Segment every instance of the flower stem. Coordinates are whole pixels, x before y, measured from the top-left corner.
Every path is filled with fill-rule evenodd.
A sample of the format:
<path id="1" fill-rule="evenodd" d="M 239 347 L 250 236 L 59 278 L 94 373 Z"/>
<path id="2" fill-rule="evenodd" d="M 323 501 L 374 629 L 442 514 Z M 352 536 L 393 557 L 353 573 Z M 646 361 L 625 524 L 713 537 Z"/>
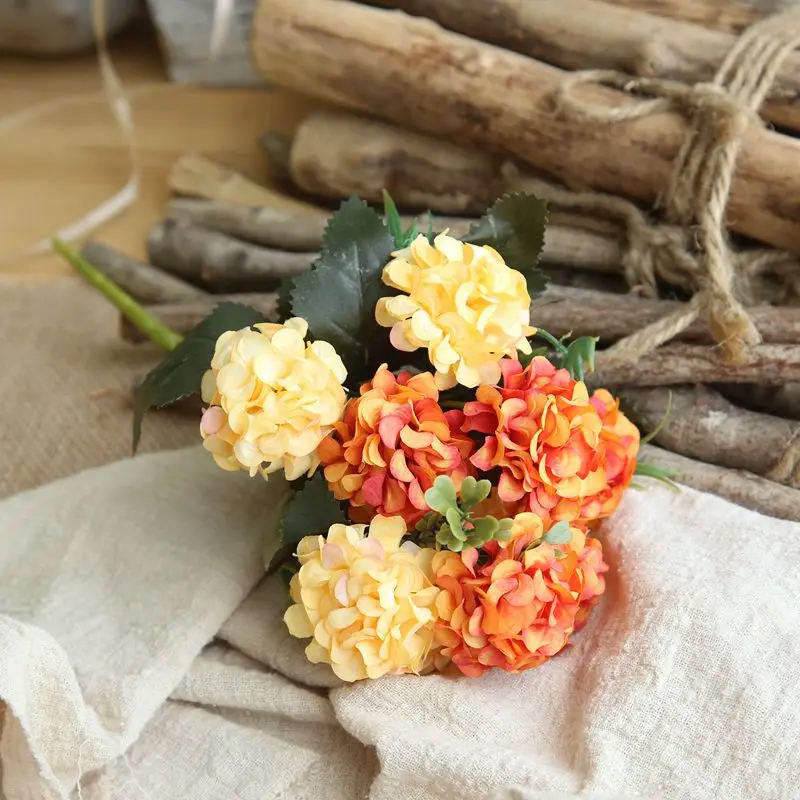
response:
<path id="1" fill-rule="evenodd" d="M 184 338 L 163 324 L 139 304 L 136 300 L 68 245 L 60 239 L 52 239 L 52 248 L 72 265 L 88 282 L 102 293 L 133 325 L 150 339 L 168 351 L 173 350 Z"/>
<path id="2" fill-rule="evenodd" d="M 567 351 L 567 349 L 561 341 L 557 339 L 551 334 L 545 330 L 538 328 L 535 335 L 538 336 L 548 342 L 555 350 L 559 356 L 563 356 Z"/>

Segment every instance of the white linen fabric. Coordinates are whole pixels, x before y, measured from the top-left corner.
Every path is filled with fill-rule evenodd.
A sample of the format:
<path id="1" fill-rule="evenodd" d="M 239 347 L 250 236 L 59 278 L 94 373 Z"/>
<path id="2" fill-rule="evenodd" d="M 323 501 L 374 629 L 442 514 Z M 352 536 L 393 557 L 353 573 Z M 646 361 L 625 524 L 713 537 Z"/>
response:
<path id="1" fill-rule="evenodd" d="M 402 676 L 343 686 L 324 665 L 310 665 L 281 622 L 286 593 L 278 577 L 262 581 L 261 540 L 274 528 L 285 485 L 223 474 L 203 453 L 194 449 L 133 459 L 88 472 L 0 502 L 0 697 L 4 704 L 0 752 L 3 794 L 9 800 L 209 800 L 283 798 L 402 800 L 599 798 L 640 799 L 797 798 L 800 730 L 800 525 L 762 516 L 689 489 L 632 491 L 602 533 L 611 568 L 606 596 L 570 648 L 543 667 L 516 676 L 493 671 L 480 679 Z"/>

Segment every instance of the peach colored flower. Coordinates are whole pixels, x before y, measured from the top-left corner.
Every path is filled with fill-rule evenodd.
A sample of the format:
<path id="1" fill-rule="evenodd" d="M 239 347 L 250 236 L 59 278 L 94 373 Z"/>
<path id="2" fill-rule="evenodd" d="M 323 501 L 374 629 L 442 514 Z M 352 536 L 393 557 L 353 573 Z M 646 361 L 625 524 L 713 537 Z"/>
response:
<path id="1" fill-rule="evenodd" d="M 467 461 L 474 448 L 474 442 L 460 430 L 464 417 L 459 410 L 444 412 L 438 403 L 439 392 L 430 373 L 414 375 L 401 371 L 397 377 L 383 365 L 377 371 L 372 381 L 361 386 L 361 395 L 348 401 L 343 418 L 319 445 L 318 454 L 327 481 L 337 499 L 349 501 L 351 518 L 366 522 L 376 514 L 401 515 L 411 526 L 429 510 L 424 495 L 438 475 L 449 475 L 458 488 L 463 477 L 476 471 Z"/>
<path id="2" fill-rule="evenodd" d="M 375 516 L 367 532 L 365 525 L 332 525 L 327 536 L 308 536 L 299 542 L 298 553 L 301 566 L 289 585 L 293 604 L 283 617 L 291 634 L 299 638 L 313 638 L 305 650 L 312 663 L 329 663 L 338 677 L 346 681 L 376 678 L 386 674 L 418 673 L 428 666 L 436 620 L 435 600 L 439 593 L 432 581 L 431 561 L 434 551 L 421 548 L 409 541 L 400 543 L 407 528 L 402 518 Z"/>
<path id="3" fill-rule="evenodd" d="M 282 468 L 290 480 L 312 473 L 318 464 L 316 450 L 319 443 L 341 417 L 346 399 L 342 385 L 347 373 L 333 346 L 324 341 L 306 342 L 307 324 L 302 318 L 293 318 L 282 324 L 263 323 L 237 331 L 228 331 L 218 338 L 210 369 L 203 375 L 201 390 L 203 401 L 209 405 L 203 415 L 200 425 L 204 448 L 211 452 L 218 465 L 227 470 L 247 469 L 252 477 L 260 471 L 264 476 Z"/>
<path id="4" fill-rule="evenodd" d="M 573 380 L 567 370 L 555 368 L 546 358 L 536 356 L 524 370 L 518 361 L 506 358 L 502 363 L 504 386 L 482 386 L 477 389 L 477 400 L 466 404 L 464 430 L 487 434 L 482 446 L 470 459 L 483 472 L 499 467 L 498 497 L 512 511 L 528 510 L 541 516 L 546 528 L 556 522 L 564 520 L 583 527 L 613 512 L 633 474 L 639 432 L 620 411 L 608 392 L 601 390 L 591 399 L 583 382 Z"/>
<path id="5" fill-rule="evenodd" d="M 515 516 L 511 541 L 504 546 L 492 541 L 480 551 L 474 549 L 456 553 L 441 550 L 433 558 L 434 583 L 442 590 L 436 600 L 437 614 L 436 641 L 442 647 L 436 657 L 440 667 L 448 657 L 463 674 L 477 678 L 493 666 L 515 673 L 538 666 L 566 647 L 572 633 L 584 624 L 590 607 L 605 588 L 603 574 L 608 568 L 603 561 L 600 543 L 573 527 L 571 541 L 566 545 L 536 544 L 544 534 L 541 518 L 531 512 Z M 481 566 L 481 553 L 490 558 Z"/>
<path id="6" fill-rule="evenodd" d="M 624 490 L 628 488 L 634 476 L 640 444 L 640 431 L 619 409 L 619 402 L 606 389 L 598 389 L 589 400 L 600 415 L 603 425 L 600 436 L 604 449 L 604 457 L 606 480 L 606 487 L 596 495 L 585 502 L 582 513 L 584 517 L 602 519 L 613 513 L 619 504 Z"/>
<path id="7" fill-rule="evenodd" d="M 436 369 L 435 380 L 440 389 L 450 388 L 458 383 L 471 388 L 483 383 L 496 383 L 500 376 L 499 360 L 503 357 L 532 352 L 527 338 L 536 332 L 529 325 L 530 298 L 524 276 L 506 265 L 499 253 L 491 247 L 467 244 L 441 233 L 432 246 L 422 234 L 406 249 L 393 253 L 394 258 L 383 270 L 383 282 L 405 294 L 383 298 L 376 305 L 376 320 L 380 325 L 391 328 L 391 343 L 404 352 L 426 347 L 431 362 Z"/>
<path id="8" fill-rule="evenodd" d="M 604 490 L 607 484 L 600 437 L 602 422 L 596 409 L 590 402 L 585 385 L 572 379 L 565 369 L 558 370 L 544 357 L 536 357 L 525 370 L 516 360 L 503 360 L 503 387 L 482 386 L 477 389 L 477 400 L 464 405 L 465 431 L 477 431 L 487 434 L 482 447 L 470 459 L 483 472 L 499 467 L 498 495 L 502 501 L 539 514 L 547 527 L 560 520 L 584 522 L 583 506 L 586 499 Z"/>

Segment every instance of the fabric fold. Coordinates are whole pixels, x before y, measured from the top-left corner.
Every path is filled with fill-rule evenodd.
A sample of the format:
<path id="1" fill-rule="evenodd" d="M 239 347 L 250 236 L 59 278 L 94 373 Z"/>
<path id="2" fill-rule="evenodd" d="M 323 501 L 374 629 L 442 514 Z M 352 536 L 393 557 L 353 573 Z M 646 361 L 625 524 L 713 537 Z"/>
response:
<path id="1" fill-rule="evenodd" d="M 0 746 L 7 798 L 67 798 L 80 773 L 98 769 L 129 746 L 184 676 L 192 662 L 263 574 L 262 548 L 265 532 L 274 530 L 285 487 L 281 481 L 246 481 L 221 473 L 208 456 L 196 449 L 126 460 L 0 502 L 0 529 L 3 539 L 0 568 L 0 694 L 8 709 Z"/>

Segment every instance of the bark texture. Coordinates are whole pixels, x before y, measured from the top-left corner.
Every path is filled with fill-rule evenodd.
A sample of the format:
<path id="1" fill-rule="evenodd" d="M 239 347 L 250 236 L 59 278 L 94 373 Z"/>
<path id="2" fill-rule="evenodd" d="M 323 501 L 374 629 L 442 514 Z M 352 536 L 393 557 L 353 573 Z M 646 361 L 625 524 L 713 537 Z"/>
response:
<path id="1" fill-rule="evenodd" d="M 323 213 L 282 211 L 268 206 L 250 205 L 193 199 L 176 198 L 170 202 L 167 212 L 169 218 L 187 221 L 195 225 L 229 235 L 255 244 L 293 251 L 308 252 L 317 250 L 321 245 L 323 232 L 328 219 Z"/>
<path id="2" fill-rule="evenodd" d="M 259 247 L 211 230 L 173 219 L 168 219 L 154 226 L 148 238 L 148 252 L 153 264 L 187 279 L 218 290 L 244 290 L 249 287 L 258 290 L 276 286 L 283 277 L 298 274 L 307 270 L 316 257 L 316 253 L 296 253 Z"/>
<path id="3" fill-rule="evenodd" d="M 505 191 L 501 157 L 411 132 L 388 124 L 343 112 L 322 111 L 309 115 L 298 128 L 291 148 L 290 167 L 291 178 L 298 187 L 309 194 L 338 199 L 355 194 L 368 201 L 382 203 L 382 190 L 387 189 L 397 204 L 410 209 L 431 210 L 446 214 L 480 214 Z"/>
<path id="4" fill-rule="evenodd" d="M 647 444 L 642 450 L 641 459 L 673 470 L 676 474 L 675 480 L 697 490 L 715 494 L 737 504 L 769 516 L 800 522 L 800 490 L 773 482 L 748 472 L 728 469 L 694 460 Z"/>
<path id="5" fill-rule="evenodd" d="M 429 20 L 340 0 L 272 0 L 260 6 L 254 21 L 253 50 L 257 66 L 269 80 L 356 110 L 361 110 L 441 137 L 497 149 L 556 177 L 564 183 L 654 202 L 667 184 L 672 165 L 688 130 L 686 120 L 676 113 L 663 113 L 609 126 L 588 125 L 554 115 L 553 95 L 568 73 L 539 61 L 444 30 Z M 743 138 L 727 212 L 731 228 L 777 247 L 800 250 L 800 172 L 794 168 L 800 159 L 800 141 L 752 125 Z M 575 90 L 576 99 L 608 109 L 629 101 L 622 92 L 588 84 Z"/>
<path id="6" fill-rule="evenodd" d="M 692 22 L 714 29 L 728 32 L 737 33 L 757 20 L 795 4 L 799 0 L 607 0 L 609 4 L 643 11 L 664 17 Z"/>
<path id="7" fill-rule="evenodd" d="M 691 84 L 711 80 L 735 41 L 736 35 L 710 30 L 700 25 L 657 16 L 635 9 L 616 6 L 597 0 L 497 0 L 479 3 L 465 3 L 461 0 L 379 0 L 379 5 L 400 9 L 435 20 L 448 29 L 507 48 L 566 69 L 612 69 L 643 77 L 665 78 Z M 770 98 L 762 109 L 762 116 L 780 125 L 796 130 L 800 129 L 800 56 L 790 56 L 779 71 Z"/>
<path id="8" fill-rule="evenodd" d="M 602 342 L 612 342 L 634 333 L 651 323 L 677 311 L 686 304 L 675 301 L 645 299 L 632 294 L 615 294 L 610 292 L 550 285 L 542 296 L 532 303 L 532 323 L 560 336 L 571 332 L 575 336 L 599 336 Z M 800 308 L 765 306 L 750 308 L 748 312 L 763 338 L 764 342 L 780 344 L 800 344 Z M 678 335 L 677 340 L 698 343 L 713 343 L 706 319 L 699 319 Z"/>
<path id="9" fill-rule="evenodd" d="M 591 383 L 600 386 L 665 386 L 692 383 L 759 383 L 763 385 L 779 385 L 800 381 L 800 349 L 797 345 L 767 344 L 752 347 L 747 352 L 742 363 L 723 362 L 721 353 L 716 349 L 701 345 L 672 344 L 661 347 L 636 361 L 615 360 L 608 354 L 598 353 L 597 369 L 591 376 Z"/>
<path id="10" fill-rule="evenodd" d="M 82 255 L 91 263 L 135 298 L 144 303 L 158 303 L 181 302 L 201 299 L 207 295 L 204 291 L 175 276 L 147 264 L 142 263 L 104 244 L 97 242 L 89 242 L 82 249 Z"/>
<path id="11" fill-rule="evenodd" d="M 698 460 L 729 468 L 745 470 L 766 477 L 777 465 L 788 444 L 800 431 L 798 422 L 739 408 L 719 394 L 706 387 L 677 387 L 671 390 L 661 388 L 645 389 L 627 389 L 622 394 L 626 410 L 644 433 L 656 429 L 668 409 L 671 395 L 672 408 L 668 420 L 654 441 L 663 447 Z M 797 488 L 800 484 L 791 478 L 786 483 Z"/>

